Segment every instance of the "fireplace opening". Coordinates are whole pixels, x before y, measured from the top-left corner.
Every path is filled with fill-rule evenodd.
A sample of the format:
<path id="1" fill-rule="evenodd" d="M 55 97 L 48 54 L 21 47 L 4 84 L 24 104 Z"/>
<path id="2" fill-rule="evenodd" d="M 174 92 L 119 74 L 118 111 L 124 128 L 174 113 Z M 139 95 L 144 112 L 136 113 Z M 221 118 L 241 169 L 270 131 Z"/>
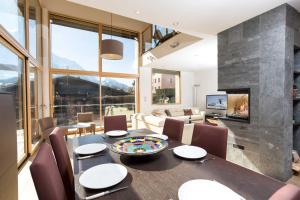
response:
<path id="1" fill-rule="evenodd" d="M 244 89 L 232 89 L 222 90 L 227 92 L 227 107 L 226 116 L 225 118 L 229 120 L 235 120 L 243 122 L 250 122 L 250 90 L 251 89 L 248 88 Z"/>

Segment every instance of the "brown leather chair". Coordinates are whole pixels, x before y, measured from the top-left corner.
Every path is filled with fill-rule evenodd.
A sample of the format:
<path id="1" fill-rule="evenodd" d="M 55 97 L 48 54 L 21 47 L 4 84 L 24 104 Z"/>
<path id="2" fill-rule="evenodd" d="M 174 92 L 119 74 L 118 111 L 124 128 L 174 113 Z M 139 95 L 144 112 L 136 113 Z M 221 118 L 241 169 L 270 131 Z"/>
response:
<path id="1" fill-rule="evenodd" d="M 228 130 L 227 128 L 218 127 L 199 123 L 194 125 L 194 127 L 191 145 L 199 146 L 199 147 L 203 148 L 209 153 L 224 159 L 226 159 L 227 148 L 227 144 Z"/>
<path id="2" fill-rule="evenodd" d="M 61 200 L 67 200 L 67 198 L 62 180 L 51 148 L 50 144 L 43 143 L 40 148 L 37 154 L 30 167 L 31 174 L 36 190 L 39 199 L 44 200 L 54 200 L 52 199 Z"/>
<path id="3" fill-rule="evenodd" d="M 39 122 L 40 128 L 42 132 L 42 136 L 45 141 L 49 143 L 49 136 L 54 129 L 55 127 L 54 121 L 52 117 L 44 117 L 46 118 L 39 119 Z"/>
<path id="4" fill-rule="evenodd" d="M 300 188 L 296 186 L 291 184 L 287 184 L 275 192 L 269 199 L 270 200 L 300 200 Z"/>
<path id="5" fill-rule="evenodd" d="M 166 118 L 164 125 L 163 132 L 163 134 L 167 135 L 169 138 L 180 142 L 182 141 L 182 137 L 184 125 L 184 122 L 182 121 L 169 118 Z"/>
<path id="6" fill-rule="evenodd" d="M 127 131 L 127 124 L 126 115 L 117 115 L 115 116 L 105 116 L 104 119 L 104 133 L 108 132 L 109 131 L 118 130 L 122 130 Z"/>
<path id="7" fill-rule="evenodd" d="M 57 163 L 57 164 L 65 189 L 68 199 L 70 200 L 75 198 L 75 192 L 74 179 L 73 172 L 66 144 L 64 140 L 64 129 L 60 128 L 55 128 L 53 132 L 51 133 L 49 137 Z"/>
<path id="8" fill-rule="evenodd" d="M 92 132 L 94 135 L 96 130 L 96 125 L 93 120 L 93 112 L 87 112 L 85 113 L 77 113 L 77 118 L 78 124 L 82 123 L 87 124 L 91 127 L 87 128 L 85 129 L 89 129 L 89 132 Z M 81 135 L 82 130 L 80 128 L 79 131 Z"/>

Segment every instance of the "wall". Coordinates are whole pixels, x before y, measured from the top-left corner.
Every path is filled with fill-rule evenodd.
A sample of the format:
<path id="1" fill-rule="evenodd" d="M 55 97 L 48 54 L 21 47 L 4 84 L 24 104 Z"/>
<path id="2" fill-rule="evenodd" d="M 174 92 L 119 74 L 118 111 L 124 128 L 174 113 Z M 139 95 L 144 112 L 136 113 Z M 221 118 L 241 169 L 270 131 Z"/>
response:
<path id="1" fill-rule="evenodd" d="M 144 113 L 149 114 L 151 113 L 153 109 L 175 108 L 185 108 L 192 107 L 193 101 L 193 92 L 194 78 L 194 74 L 193 72 L 189 72 L 181 71 L 181 104 L 167 105 L 152 105 L 151 94 L 151 73 L 152 71 L 150 67 L 141 67 L 140 70 L 140 112 Z"/>
<path id="2" fill-rule="evenodd" d="M 223 125 L 229 129 L 228 148 L 228 154 L 227 159 L 238 164 L 281 180 L 287 180 L 291 175 L 291 165 L 292 133 L 293 129 L 292 122 L 292 96 L 291 92 L 293 81 L 292 57 L 294 37 L 293 30 L 288 28 L 286 24 L 291 8 L 286 4 L 281 6 L 229 29 L 218 34 L 218 89 L 251 88 L 250 109 L 251 120 L 249 124 L 223 120 Z M 237 144 L 243 146 L 244 150 L 233 148 L 233 144 Z"/>
<path id="3" fill-rule="evenodd" d="M 199 84 L 200 85 L 197 89 L 197 102 L 198 102 L 196 106 L 200 108 L 200 110 L 205 110 L 208 112 L 221 112 L 217 110 L 206 110 L 206 95 L 215 94 L 223 94 L 226 92 L 218 91 L 218 69 L 216 65 L 216 67 L 204 68 L 194 73 L 195 84 Z"/>

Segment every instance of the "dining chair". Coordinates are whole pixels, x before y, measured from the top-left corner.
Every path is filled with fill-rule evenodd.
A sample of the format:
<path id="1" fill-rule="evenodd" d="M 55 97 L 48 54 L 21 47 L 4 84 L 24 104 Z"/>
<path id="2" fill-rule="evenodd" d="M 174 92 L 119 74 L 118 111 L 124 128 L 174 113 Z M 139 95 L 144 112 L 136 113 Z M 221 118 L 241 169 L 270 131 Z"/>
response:
<path id="1" fill-rule="evenodd" d="M 42 136 L 44 140 L 48 143 L 49 143 L 49 136 L 54 129 L 55 128 L 55 124 L 53 118 L 51 117 L 44 117 L 46 118 L 39 119 L 39 123 L 41 131 L 42 131 Z"/>
<path id="2" fill-rule="evenodd" d="M 67 198 L 63 183 L 53 154 L 51 146 L 46 143 L 42 143 L 37 154 L 30 167 L 31 174 L 36 190 L 39 200 L 67 200 Z"/>
<path id="3" fill-rule="evenodd" d="M 96 125 L 93 120 L 93 112 L 87 112 L 83 113 L 77 113 L 77 118 L 78 124 L 82 123 L 90 125 L 89 126 L 89 127 L 84 129 L 87 129 L 94 134 L 95 134 L 96 129 Z M 80 134 L 82 131 L 83 130 L 79 130 Z"/>
<path id="4" fill-rule="evenodd" d="M 104 119 L 104 133 L 105 133 L 109 131 L 118 130 L 122 130 L 127 131 L 127 124 L 126 115 L 116 115 L 114 116 L 105 116 Z"/>
<path id="5" fill-rule="evenodd" d="M 269 199 L 270 200 L 299 200 L 300 198 L 300 188 L 296 186 L 291 184 L 287 184 L 275 192 Z"/>
<path id="6" fill-rule="evenodd" d="M 198 146 L 205 149 L 208 153 L 212 154 L 221 158 L 226 159 L 227 147 L 227 145 L 228 129 L 226 128 L 214 126 L 204 124 L 196 123 L 194 126 L 193 134 L 192 138 L 191 145 Z"/>
<path id="7" fill-rule="evenodd" d="M 165 121 L 163 129 L 163 134 L 168 136 L 169 138 L 180 142 L 182 141 L 182 137 L 184 125 L 184 121 L 177 120 L 169 118 L 166 118 Z"/>
<path id="8" fill-rule="evenodd" d="M 64 129 L 60 128 L 55 128 L 53 132 L 51 133 L 49 137 L 57 163 L 58 168 L 63 182 L 68 199 L 70 200 L 75 198 L 75 192 L 74 179 L 73 172 L 68 152 L 66 144 L 64 140 Z"/>

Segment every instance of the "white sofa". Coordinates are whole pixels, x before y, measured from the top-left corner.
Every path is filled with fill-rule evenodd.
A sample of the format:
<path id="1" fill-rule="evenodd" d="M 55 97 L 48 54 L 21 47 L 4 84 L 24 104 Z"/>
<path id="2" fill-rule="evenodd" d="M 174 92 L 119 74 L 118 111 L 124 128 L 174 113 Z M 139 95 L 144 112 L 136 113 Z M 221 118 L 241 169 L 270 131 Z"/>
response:
<path id="1" fill-rule="evenodd" d="M 149 129 L 157 133 L 162 133 L 164 124 L 166 118 L 170 118 L 184 121 L 184 128 L 183 132 L 182 143 L 186 144 L 190 144 L 191 142 L 194 125 L 194 123 L 203 123 L 205 115 L 205 112 L 200 110 L 196 108 L 191 108 L 192 110 L 193 115 L 189 116 L 185 116 L 182 108 L 171 108 L 173 109 L 168 109 L 170 112 L 171 116 L 167 116 L 165 112 L 165 109 L 157 109 L 153 110 L 151 114 L 147 114 L 139 113 L 135 114 L 132 119 L 132 125 L 134 129 L 138 129 L 145 128 Z"/>

